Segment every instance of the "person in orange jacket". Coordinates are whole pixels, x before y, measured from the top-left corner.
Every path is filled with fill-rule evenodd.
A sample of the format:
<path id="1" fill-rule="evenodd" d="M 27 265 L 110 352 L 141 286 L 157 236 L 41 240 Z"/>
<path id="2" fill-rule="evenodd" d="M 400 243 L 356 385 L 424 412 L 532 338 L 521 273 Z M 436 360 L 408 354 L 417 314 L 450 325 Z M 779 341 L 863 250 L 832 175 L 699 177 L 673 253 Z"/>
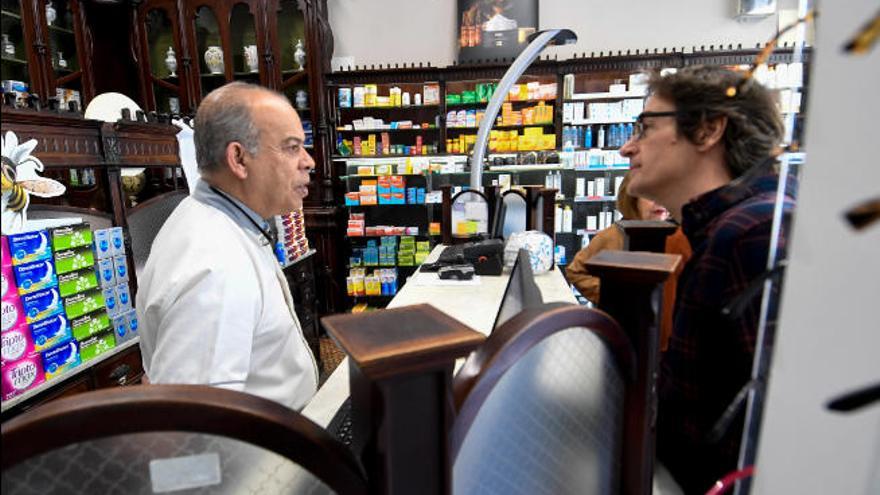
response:
<path id="1" fill-rule="evenodd" d="M 586 247 L 578 252 L 565 271 L 568 281 L 574 285 L 582 295 L 594 304 L 599 304 L 600 278 L 590 274 L 585 263 L 602 250 L 623 250 L 625 235 L 618 222 L 610 226 L 598 232 Z M 663 304 L 660 337 L 660 349 L 665 350 L 667 341 L 671 331 L 677 278 L 691 254 L 691 248 L 680 227 L 666 240 L 666 253 L 679 254 L 683 257 L 675 273 L 664 285 Z M 650 200 L 633 196 L 627 193 L 631 175 L 627 174 L 620 186 L 617 198 L 617 209 L 621 212 L 623 220 L 666 220 L 670 214 L 666 209 Z"/>

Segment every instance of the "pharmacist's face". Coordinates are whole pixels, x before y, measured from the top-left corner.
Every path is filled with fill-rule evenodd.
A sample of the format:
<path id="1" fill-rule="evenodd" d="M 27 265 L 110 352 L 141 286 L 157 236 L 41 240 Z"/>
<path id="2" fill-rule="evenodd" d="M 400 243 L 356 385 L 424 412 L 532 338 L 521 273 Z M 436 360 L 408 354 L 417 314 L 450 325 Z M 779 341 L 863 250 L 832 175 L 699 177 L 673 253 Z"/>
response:
<path id="1" fill-rule="evenodd" d="M 621 155 L 630 159 L 630 176 L 629 191 L 632 195 L 649 199 L 668 206 L 668 199 L 675 197 L 675 191 L 693 176 L 691 169 L 697 157 L 695 146 L 683 136 L 679 134 L 674 116 L 666 115 L 647 117 L 642 120 L 642 131 L 640 135 L 635 134 L 620 150 Z M 647 101 L 644 110 L 645 114 L 676 111 L 675 105 L 670 101 L 657 96 L 650 96 Z"/>
<path id="2" fill-rule="evenodd" d="M 316 165 L 304 146 L 305 135 L 298 115 L 287 101 L 272 95 L 261 95 L 252 104 L 254 122 L 260 131 L 260 144 L 257 152 L 253 157 L 253 170 L 248 179 L 253 190 L 260 194 L 261 214 L 265 217 L 283 214 L 301 208 L 303 200 L 308 194 L 309 173 Z"/>

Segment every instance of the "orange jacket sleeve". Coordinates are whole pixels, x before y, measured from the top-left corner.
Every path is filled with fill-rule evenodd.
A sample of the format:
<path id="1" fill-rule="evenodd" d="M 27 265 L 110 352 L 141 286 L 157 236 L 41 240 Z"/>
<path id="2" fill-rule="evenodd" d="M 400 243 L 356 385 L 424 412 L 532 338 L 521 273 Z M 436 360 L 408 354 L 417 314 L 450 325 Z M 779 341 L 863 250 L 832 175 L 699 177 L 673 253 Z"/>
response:
<path id="1" fill-rule="evenodd" d="M 586 261 L 604 249 L 619 250 L 623 248 L 624 238 L 622 230 L 615 224 L 597 233 L 588 246 L 577 253 L 571 263 L 567 266 L 565 271 L 568 281 L 574 285 L 583 296 L 595 304 L 599 302 L 599 278 L 589 274 L 586 265 Z"/>

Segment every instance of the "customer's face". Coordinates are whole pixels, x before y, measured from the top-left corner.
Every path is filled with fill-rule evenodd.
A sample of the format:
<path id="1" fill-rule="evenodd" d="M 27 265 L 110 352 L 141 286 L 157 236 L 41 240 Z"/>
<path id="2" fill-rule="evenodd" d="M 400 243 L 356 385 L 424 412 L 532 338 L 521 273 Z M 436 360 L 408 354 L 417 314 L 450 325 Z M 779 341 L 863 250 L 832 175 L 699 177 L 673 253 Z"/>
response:
<path id="1" fill-rule="evenodd" d="M 305 136 L 301 122 L 297 114 L 288 102 L 274 95 L 261 95 L 254 98 L 251 109 L 254 122 L 260 132 L 260 143 L 257 153 L 253 155 L 248 180 L 250 189 L 259 194 L 260 214 L 266 217 L 283 214 L 302 207 L 303 199 L 308 195 L 309 171 L 314 168 L 315 163 L 304 147 Z"/>
<path id="2" fill-rule="evenodd" d="M 621 155 L 630 159 L 630 176 L 629 191 L 632 195 L 642 197 L 666 204 L 665 200 L 674 196 L 671 192 L 688 180 L 690 169 L 696 158 L 696 150 L 694 145 L 678 132 L 674 116 L 655 116 L 644 118 L 642 135 L 632 137 L 620 150 Z M 644 112 L 668 112 L 676 110 L 675 105 L 667 100 L 656 96 L 652 96 L 647 99 Z"/>

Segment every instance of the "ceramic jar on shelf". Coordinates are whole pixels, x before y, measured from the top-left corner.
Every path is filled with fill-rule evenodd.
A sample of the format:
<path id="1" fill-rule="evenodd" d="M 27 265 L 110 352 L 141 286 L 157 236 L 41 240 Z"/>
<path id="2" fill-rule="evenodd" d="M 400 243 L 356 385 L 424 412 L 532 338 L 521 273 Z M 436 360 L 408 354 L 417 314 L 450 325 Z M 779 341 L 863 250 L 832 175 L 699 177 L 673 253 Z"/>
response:
<path id="1" fill-rule="evenodd" d="M 298 110 L 304 110 L 308 108 L 308 96 L 306 90 L 297 90 L 295 96 L 295 105 Z"/>
<path id="2" fill-rule="evenodd" d="M 254 73 L 259 72 L 259 61 L 257 55 L 257 45 L 247 45 L 243 48 L 245 64 L 249 72 Z"/>
<path id="3" fill-rule="evenodd" d="M 47 25 L 51 26 L 56 19 L 57 15 L 56 11 L 51 1 L 46 3 L 45 12 Z"/>
<path id="4" fill-rule="evenodd" d="M 303 70 L 305 66 L 306 56 L 302 39 L 297 39 L 295 44 L 294 51 L 294 59 L 298 66 L 298 70 Z"/>
<path id="5" fill-rule="evenodd" d="M 204 59 L 210 73 L 213 74 L 220 74 L 224 72 L 224 62 L 222 49 L 218 46 L 209 46 L 204 55 Z"/>
<path id="6" fill-rule="evenodd" d="M 168 77 L 177 77 L 176 73 L 177 65 L 176 55 L 171 46 L 169 46 L 167 51 L 167 55 L 165 59 L 165 63 L 167 68 L 169 72 Z"/>

